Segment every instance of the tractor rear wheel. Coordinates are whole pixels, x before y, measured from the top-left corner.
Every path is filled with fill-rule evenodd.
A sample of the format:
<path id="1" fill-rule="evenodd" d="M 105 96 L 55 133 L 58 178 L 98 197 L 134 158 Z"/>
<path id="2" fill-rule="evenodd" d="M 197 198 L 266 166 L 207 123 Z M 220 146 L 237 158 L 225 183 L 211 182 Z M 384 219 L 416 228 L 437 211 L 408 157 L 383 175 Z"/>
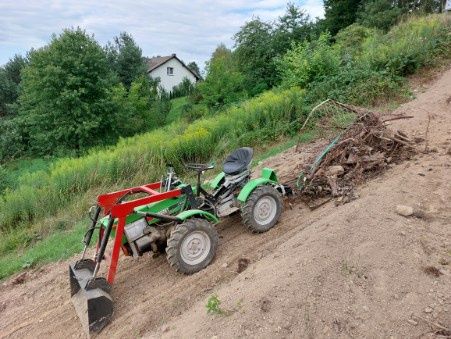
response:
<path id="1" fill-rule="evenodd" d="M 201 270 L 210 264 L 215 254 L 218 242 L 218 234 L 214 226 L 206 220 L 202 219 L 192 218 L 176 226 L 172 232 L 168 240 L 166 250 L 168 263 L 179 272 L 186 274 L 191 274 Z"/>
<path id="2" fill-rule="evenodd" d="M 281 214 L 283 208 L 283 204 L 280 193 L 272 186 L 260 186 L 253 191 L 241 210 L 241 214 L 243 222 L 248 229 L 254 233 L 260 233 L 265 232 L 272 228 L 277 222 Z"/>

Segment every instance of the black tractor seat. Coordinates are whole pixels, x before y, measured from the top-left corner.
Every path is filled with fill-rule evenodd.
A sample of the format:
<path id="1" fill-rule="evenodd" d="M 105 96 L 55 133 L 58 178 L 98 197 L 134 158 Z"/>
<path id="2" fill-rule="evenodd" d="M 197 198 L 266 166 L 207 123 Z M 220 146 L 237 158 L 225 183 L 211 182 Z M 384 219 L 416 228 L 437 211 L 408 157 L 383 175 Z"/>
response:
<path id="1" fill-rule="evenodd" d="M 252 159 L 253 155 L 253 149 L 249 147 L 243 147 L 236 150 L 229 155 L 226 159 L 223 166 L 223 173 L 230 175 L 236 175 L 246 170 Z"/>

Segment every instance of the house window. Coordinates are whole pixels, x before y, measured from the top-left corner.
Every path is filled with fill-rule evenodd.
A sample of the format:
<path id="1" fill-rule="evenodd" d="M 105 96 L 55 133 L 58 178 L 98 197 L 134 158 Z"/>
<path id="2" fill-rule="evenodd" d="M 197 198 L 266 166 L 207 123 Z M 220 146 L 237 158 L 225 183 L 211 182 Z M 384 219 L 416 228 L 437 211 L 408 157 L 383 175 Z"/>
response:
<path id="1" fill-rule="evenodd" d="M 172 67 L 167 67 L 167 75 L 171 75 L 170 76 L 174 75 L 174 68 Z"/>

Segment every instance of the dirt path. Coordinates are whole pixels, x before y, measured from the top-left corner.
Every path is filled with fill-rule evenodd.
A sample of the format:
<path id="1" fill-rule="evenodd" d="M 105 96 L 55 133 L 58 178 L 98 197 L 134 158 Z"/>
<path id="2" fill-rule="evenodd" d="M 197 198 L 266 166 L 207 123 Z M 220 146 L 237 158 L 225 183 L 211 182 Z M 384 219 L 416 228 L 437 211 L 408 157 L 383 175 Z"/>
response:
<path id="1" fill-rule="evenodd" d="M 245 232 L 238 217 L 230 218 L 220 226 L 221 243 L 214 263 L 202 272 L 189 276 L 177 274 L 169 268 L 163 256 L 153 259 L 147 256 L 137 259 L 126 258 L 121 261 L 113 292 L 116 308 L 113 321 L 99 337 L 214 337 L 224 338 L 235 337 L 402 337 L 431 336 L 437 329 L 431 322 L 451 328 L 451 104 L 446 101 L 451 95 L 451 69 L 424 92 L 397 110 L 413 115 L 413 119 L 393 122 L 393 127 L 402 129 L 412 135 L 423 138 L 429 122 L 428 145 L 431 152 L 417 155 L 413 160 L 391 168 L 380 177 L 359 188 L 359 199 L 340 207 L 330 203 L 312 212 L 303 205 L 288 207 L 276 228 L 262 235 L 253 235 Z M 13 285 L 11 279 L 0 286 L 0 337 L 85 337 L 70 302 L 67 281 L 67 262 L 59 262 L 28 273 L 26 283 Z M 279 169 L 282 176 L 296 170 L 295 150 L 289 150 L 265 163 Z M 227 315 L 211 315 L 206 313 L 205 303 L 211 294 L 217 294 Z M 421 218 L 405 218 L 394 213 L 396 204 L 409 205 L 422 211 Z M 237 273 L 237 263 L 240 258 L 250 259 L 250 265 L 242 274 Z M 425 273 L 424 268 L 430 266 L 439 269 L 438 277 Z"/>

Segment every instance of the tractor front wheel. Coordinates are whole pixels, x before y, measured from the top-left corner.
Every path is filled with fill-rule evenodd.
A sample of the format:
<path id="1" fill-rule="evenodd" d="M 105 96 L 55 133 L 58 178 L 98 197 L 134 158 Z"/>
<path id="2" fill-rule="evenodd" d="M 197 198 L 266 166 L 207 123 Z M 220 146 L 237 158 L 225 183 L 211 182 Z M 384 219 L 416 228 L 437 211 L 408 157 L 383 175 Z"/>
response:
<path id="1" fill-rule="evenodd" d="M 283 204 L 280 193 L 272 186 L 260 186 L 253 191 L 241 210 L 241 215 L 244 223 L 247 228 L 254 233 L 260 233 L 265 232 L 272 228 L 277 222 L 281 214 L 283 208 Z"/>
<path id="2" fill-rule="evenodd" d="M 218 234 L 214 226 L 206 220 L 202 219 L 192 218 L 176 226 L 168 239 L 166 251 L 169 264 L 179 272 L 186 274 L 191 274 L 201 270 L 210 264 L 215 254 L 218 242 Z"/>

